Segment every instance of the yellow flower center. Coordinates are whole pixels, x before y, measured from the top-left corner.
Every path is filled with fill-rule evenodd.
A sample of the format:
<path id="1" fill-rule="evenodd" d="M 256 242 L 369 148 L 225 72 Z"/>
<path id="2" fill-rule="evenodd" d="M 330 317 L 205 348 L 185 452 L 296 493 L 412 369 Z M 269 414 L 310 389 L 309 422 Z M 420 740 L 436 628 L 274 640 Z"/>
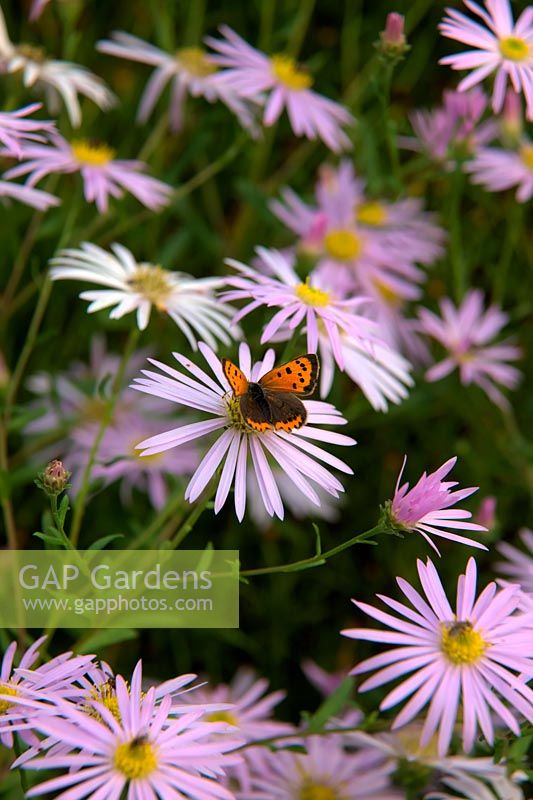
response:
<path id="1" fill-rule="evenodd" d="M 118 745 L 115 751 L 114 758 L 115 767 L 129 780 L 141 779 L 146 777 L 156 770 L 157 766 L 156 752 L 153 745 L 142 736 L 125 743 Z"/>
<path id="2" fill-rule="evenodd" d="M 474 629 L 469 621 L 459 621 L 452 624 L 443 624 L 441 632 L 441 650 L 450 662 L 455 665 L 463 665 L 474 664 L 482 657 L 488 646 L 481 635 Z"/>
<path id="3" fill-rule="evenodd" d="M 373 226 L 383 226 L 387 221 L 388 216 L 386 207 L 382 204 L 378 202 L 366 202 L 357 207 L 356 212 L 356 220 L 362 224 Z"/>
<path id="4" fill-rule="evenodd" d="M 327 233 L 324 240 L 325 248 L 327 252 L 332 258 L 343 261 L 356 258 L 360 255 L 362 248 L 362 244 L 361 240 L 356 234 L 349 230 L 341 229 L 334 229 Z"/>
<path id="5" fill-rule="evenodd" d="M 91 692 L 91 698 L 99 702 L 106 707 L 117 721 L 120 722 L 121 718 L 115 689 L 113 683 L 110 681 L 101 684 L 93 689 Z M 97 710 L 92 706 L 87 707 L 89 715 L 101 720 L 101 717 Z"/>
<path id="6" fill-rule="evenodd" d="M 206 77 L 217 71 L 216 65 L 210 62 L 206 55 L 205 51 L 201 48 L 197 47 L 187 47 L 178 50 L 175 57 L 179 65 L 187 72 L 196 77 Z"/>
<path id="7" fill-rule="evenodd" d="M 305 283 L 300 283 L 296 288 L 295 293 L 300 300 L 307 305 L 314 307 L 326 307 L 330 302 L 330 294 L 326 291 L 310 286 L 307 280 Z"/>
<path id="8" fill-rule="evenodd" d="M 530 48 L 527 42 L 519 37 L 511 36 L 500 39 L 499 46 L 501 55 L 506 59 L 518 62 L 524 61 L 530 56 Z"/>
<path id="9" fill-rule="evenodd" d="M 533 144 L 526 144 L 521 147 L 520 152 L 520 156 L 523 162 L 529 169 L 533 170 Z"/>
<path id="10" fill-rule="evenodd" d="M 246 424 L 240 409 L 240 401 L 238 397 L 235 397 L 231 394 L 227 394 L 225 400 L 228 413 L 230 426 L 236 429 L 242 433 L 250 434 L 256 432 Z"/>
<path id="11" fill-rule="evenodd" d="M 12 686 L 5 684 L 0 684 L 0 694 L 5 695 L 16 697 L 18 693 L 16 689 Z M 0 702 L 0 714 L 5 714 L 12 706 L 14 704 L 7 700 L 2 699 Z"/>
<path id="12" fill-rule="evenodd" d="M 288 88 L 294 91 L 301 91 L 310 88 L 313 82 L 309 73 L 297 65 L 296 61 L 292 57 L 282 54 L 277 54 L 271 57 L 272 72 L 275 78 Z"/>
<path id="13" fill-rule="evenodd" d="M 110 162 L 115 157 L 115 151 L 105 145 L 100 145 L 94 144 L 86 140 L 75 140 L 71 142 L 72 155 L 83 165 L 94 166 L 103 166 Z"/>
<path id="14" fill-rule="evenodd" d="M 301 788 L 298 800 L 341 800 L 340 796 L 335 789 L 324 784 L 312 783 L 307 783 Z"/>
<path id="15" fill-rule="evenodd" d="M 385 302 L 394 307 L 398 307 L 401 306 L 401 297 L 387 284 L 379 280 L 375 280 L 374 285 L 377 290 Z"/>
<path id="16" fill-rule="evenodd" d="M 24 57 L 29 60 L 33 61 L 37 63 L 43 63 L 47 60 L 46 56 L 46 52 L 43 48 L 36 46 L 22 43 L 15 48 L 16 52 Z"/>
<path id="17" fill-rule="evenodd" d="M 169 296 L 172 292 L 173 288 L 169 280 L 167 272 L 163 268 L 145 263 L 138 265 L 132 276 L 128 278 L 128 283 L 132 290 L 140 294 L 152 303 L 160 310 L 165 310 L 167 301 Z"/>
<path id="18" fill-rule="evenodd" d="M 229 724 L 234 726 L 238 726 L 238 720 L 235 715 L 228 711 L 217 711 L 219 712 L 214 712 L 206 717 L 206 721 L 211 722 L 225 722 Z"/>

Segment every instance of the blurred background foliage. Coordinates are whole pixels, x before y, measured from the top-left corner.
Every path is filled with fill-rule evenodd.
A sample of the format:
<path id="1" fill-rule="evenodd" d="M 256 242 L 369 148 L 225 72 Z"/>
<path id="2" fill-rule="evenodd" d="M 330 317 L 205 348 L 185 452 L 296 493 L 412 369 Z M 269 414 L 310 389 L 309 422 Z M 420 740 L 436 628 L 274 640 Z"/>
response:
<path id="1" fill-rule="evenodd" d="M 89 102 L 83 102 L 83 127 L 74 135 L 107 142 L 122 158 L 144 157 L 154 175 L 177 187 L 205 174 L 213 176 L 155 216 L 127 197 L 99 219 L 93 207 L 83 204 L 78 176 L 62 176 L 53 189 L 63 198 L 63 211 L 51 211 L 37 228 L 18 304 L 8 319 L 1 319 L 4 357 L 11 368 L 22 346 L 48 259 L 54 254 L 66 217 L 78 205 L 71 245 L 87 239 L 104 246 L 119 240 L 140 259 L 197 275 L 224 274 L 223 258 L 230 255 L 247 261 L 256 245 L 287 247 L 292 237 L 269 212 L 267 203 L 285 184 L 310 199 L 319 164 L 335 160 L 322 145 L 295 139 L 284 120 L 259 143 L 250 142 L 225 107 L 188 99 L 185 129 L 177 136 L 167 132 L 166 93 L 147 126 L 132 123 L 150 68 L 96 53 L 95 43 L 115 30 L 125 30 L 168 50 L 198 43 L 224 21 L 265 52 L 289 51 L 314 71 L 317 90 L 346 104 L 355 115 L 353 158 L 357 171 L 367 179 L 370 194 L 391 196 L 390 174 L 376 89 L 379 66 L 373 45 L 389 11 L 405 12 L 410 51 L 394 74 L 391 111 L 399 133 L 410 134 L 408 112 L 439 103 L 443 89 L 454 87 L 456 75 L 436 62 L 449 49 L 436 30 L 446 4 L 432 0 L 399 0 L 395 3 L 351 0 L 193 0 L 118 0 L 111 2 L 54 1 L 36 25 L 27 21 L 28 2 L 1 0 L 12 39 L 45 47 L 48 53 L 83 64 L 106 80 L 120 98 L 120 104 L 105 115 Z M 229 680 L 239 664 L 249 663 L 289 693 L 280 714 L 295 720 L 302 709 L 315 709 L 319 698 L 303 677 L 299 661 L 310 656 L 327 669 L 347 668 L 371 650 L 366 644 L 342 640 L 338 630 L 358 619 L 349 597 L 370 598 L 376 592 L 395 593 L 395 575 L 415 580 L 415 560 L 432 554 L 422 538 L 414 535 L 403 540 L 391 537 L 346 551 L 321 567 L 299 573 L 252 578 L 241 590 L 241 629 L 216 631 L 140 631 L 124 641 L 98 647 L 98 655 L 127 672 L 141 655 L 148 674 L 163 678 L 182 672 L 208 673 L 214 681 Z M 354 385 L 339 375 L 330 398 L 350 420 L 344 431 L 356 437 L 359 446 L 339 454 L 351 464 L 356 476 L 348 478 L 339 521 L 318 524 L 325 549 L 376 524 L 380 503 L 391 497 L 403 456 L 408 453 L 407 479 L 415 481 L 424 469 L 433 470 L 453 454 L 460 458 L 452 476 L 462 484 L 482 487 L 465 505 L 475 513 L 484 495 L 497 496 L 497 523 L 485 539 L 491 544 L 503 536 L 512 540 L 518 528 L 531 521 L 531 446 L 525 438 L 533 415 L 533 398 L 527 379 L 512 396 L 513 412 L 505 416 L 476 388 L 462 388 L 456 375 L 429 385 L 420 373 L 410 398 L 384 415 L 374 411 Z M 510 331 L 518 335 L 526 355 L 531 337 L 531 225 L 523 226 L 519 244 L 509 252 L 509 228 L 518 208 L 511 193 L 489 194 L 466 183 L 462 201 L 461 246 L 471 283 L 501 301 L 511 316 Z M 312 520 L 297 521 L 290 515 L 260 531 L 248 516 L 239 525 L 229 503 L 217 517 L 205 510 L 185 543 L 189 547 L 239 548 L 244 569 L 294 561 L 312 555 L 315 539 Z M 121 352 L 133 318 L 110 322 L 105 312 L 88 317 L 76 284 L 57 283 L 28 370 L 62 371 L 74 360 L 87 360 L 92 334 L 105 331 L 110 351 Z M 94 495 L 84 521 L 81 547 L 108 533 L 123 533 L 122 547 L 153 520 L 153 513 L 145 497 L 136 493 L 131 508 L 122 509 L 116 485 Z M 19 537 L 25 547 L 37 546 L 31 534 L 39 528 L 45 500 L 32 481 L 38 467 L 15 428 L 11 440 L 11 473 Z M 424 162 L 413 168 L 414 155 L 402 153 L 403 194 L 421 195 L 447 228 L 451 176 Z M 3 285 L 33 226 L 31 210 L 15 205 L 0 211 L 0 280 Z M 163 360 L 187 346 L 171 319 L 155 315 L 140 344 Z M 448 254 L 429 271 L 424 303 L 433 308 L 440 296 L 454 293 Z M 451 587 L 471 551 L 444 541 L 439 568 Z M 13 109 L 31 100 L 17 78 L 1 76 L 0 106 Z M 75 631 L 57 632 L 50 650 L 77 647 Z M 261 311 L 243 326 L 257 355 Z M 496 557 L 493 547 L 487 554 L 476 551 L 485 583 Z M 170 537 L 190 510 L 183 504 L 163 530 Z M 29 393 L 21 391 L 16 421 L 24 421 Z M 58 123 L 66 138 L 73 134 L 63 111 Z M 372 692 L 360 699 L 368 708 L 376 706 Z M 80 648 L 97 647 L 88 631 Z M 305 347 L 302 339 L 290 343 L 294 355 Z M 530 370 L 527 354 L 521 367 Z"/>

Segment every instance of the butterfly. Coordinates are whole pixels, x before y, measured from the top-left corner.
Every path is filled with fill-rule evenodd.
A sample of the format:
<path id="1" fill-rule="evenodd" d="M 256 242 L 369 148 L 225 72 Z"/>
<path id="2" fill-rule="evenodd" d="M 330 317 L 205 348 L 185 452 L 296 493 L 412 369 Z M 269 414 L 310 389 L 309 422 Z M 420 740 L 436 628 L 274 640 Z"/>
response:
<path id="1" fill-rule="evenodd" d="M 282 430 L 290 432 L 303 426 L 307 418 L 307 412 L 303 403 L 298 396 L 307 396 L 312 394 L 316 388 L 319 371 L 319 363 L 316 354 L 306 354 L 274 368 L 261 377 L 258 382 L 250 382 L 236 365 L 228 359 L 222 359 L 223 371 L 230 385 L 234 395 L 239 401 L 240 412 L 245 425 L 253 430 L 261 432 L 268 430 Z"/>

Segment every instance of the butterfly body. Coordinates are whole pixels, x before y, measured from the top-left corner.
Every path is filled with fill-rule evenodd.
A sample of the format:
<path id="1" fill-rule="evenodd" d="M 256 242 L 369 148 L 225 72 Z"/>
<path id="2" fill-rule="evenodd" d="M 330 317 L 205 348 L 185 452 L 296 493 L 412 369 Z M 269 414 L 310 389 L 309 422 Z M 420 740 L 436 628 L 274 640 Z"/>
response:
<path id="1" fill-rule="evenodd" d="M 290 432 L 303 426 L 307 418 L 307 410 L 298 395 L 306 396 L 312 393 L 316 387 L 319 367 L 316 355 L 308 354 L 297 358 L 268 372 L 256 382 L 249 382 L 239 368 L 227 359 L 223 359 L 223 369 L 233 391 L 234 397 L 238 400 L 240 413 L 245 426 L 255 431 L 264 432 L 268 430 L 282 430 Z"/>

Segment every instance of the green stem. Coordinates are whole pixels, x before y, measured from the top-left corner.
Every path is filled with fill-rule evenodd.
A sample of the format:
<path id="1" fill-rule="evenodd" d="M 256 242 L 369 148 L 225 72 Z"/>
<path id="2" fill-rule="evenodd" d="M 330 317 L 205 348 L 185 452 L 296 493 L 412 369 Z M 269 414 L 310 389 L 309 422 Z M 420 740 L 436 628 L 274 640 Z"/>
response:
<path id="1" fill-rule="evenodd" d="M 383 64 L 383 79 L 382 86 L 379 92 L 379 96 L 383 119 L 386 145 L 391 171 L 391 185 L 396 195 L 401 189 L 400 166 L 399 156 L 397 144 L 397 137 L 396 124 L 392 117 L 390 112 L 391 104 L 391 90 L 394 67 L 394 63 Z"/>
<path id="2" fill-rule="evenodd" d="M 180 527 L 175 535 L 167 545 L 168 549 L 177 549 L 187 536 L 193 529 L 197 521 L 204 511 L 209 505 L 212 499 L 214 493 L 214 489 L 212 492 L 206 492 L 205 498 L 195 506 Z"/>
<path id="3" fill-rule="evenodd" d="M 505 295 L 509 267 L 519 242 L 522 228 L 524 204 L 518 204 L 513 200 L 509 207 L 504 241 L 500 261 L 494 281 L 494 294 L 495 298 L 499 303 L 503 303 Z"/>
<path id="4" fill-rule="evenodd" d="M 107 401 L 105 409 L 96 435 L 92 445 L 82 477 L 81 484 L 74 508 L 70 537 L 71 544 L 76 548 L 78 541 L 90 487 L 92 472 L 103 437 L 111 421 L 120 392 L 129 359 L 137 343 L 140 332 L 136 327 L 130 333 L 125 347 L 124 352 L 113 382 L 110 396 Z"/>
<path id="5" fill-rule="evenodd" d="M 391 531 L 386 529 L 382 524 L 378 525 L 364 532 L 353 537 L 341 544 L 322 553 L 318 552 L 312 557 L 276 567 L 267 567 L 241 571 L 239 576 L 246 577 L 279 573 L 285 573 L 297 571 L 322 565 L 331 557 L 357 544 L 365 542 L 382 533 L 391 533 Z"/>
<path id="6" fill-rule="evenodd" d="M 467 279 L 466 270 L 466 264 L 462 248 L 461 203 L 462 194 L 464 186 L 464 175 L 461 162 L 458 161 L 452 177 L 452 181 L 450 197 L 449 217 L 450 237 L 450 254 L 454 283 L 456 302 L 461 302 L 465 291 Z"/>
<path id="7" fill-rule="evenodd" d="M 302 47 L 311 19 L 314 10 L 315 0 L 300 0 L 297 13 L 287 45 L 287 53 L 294 58 L 297 58 Z"/>

